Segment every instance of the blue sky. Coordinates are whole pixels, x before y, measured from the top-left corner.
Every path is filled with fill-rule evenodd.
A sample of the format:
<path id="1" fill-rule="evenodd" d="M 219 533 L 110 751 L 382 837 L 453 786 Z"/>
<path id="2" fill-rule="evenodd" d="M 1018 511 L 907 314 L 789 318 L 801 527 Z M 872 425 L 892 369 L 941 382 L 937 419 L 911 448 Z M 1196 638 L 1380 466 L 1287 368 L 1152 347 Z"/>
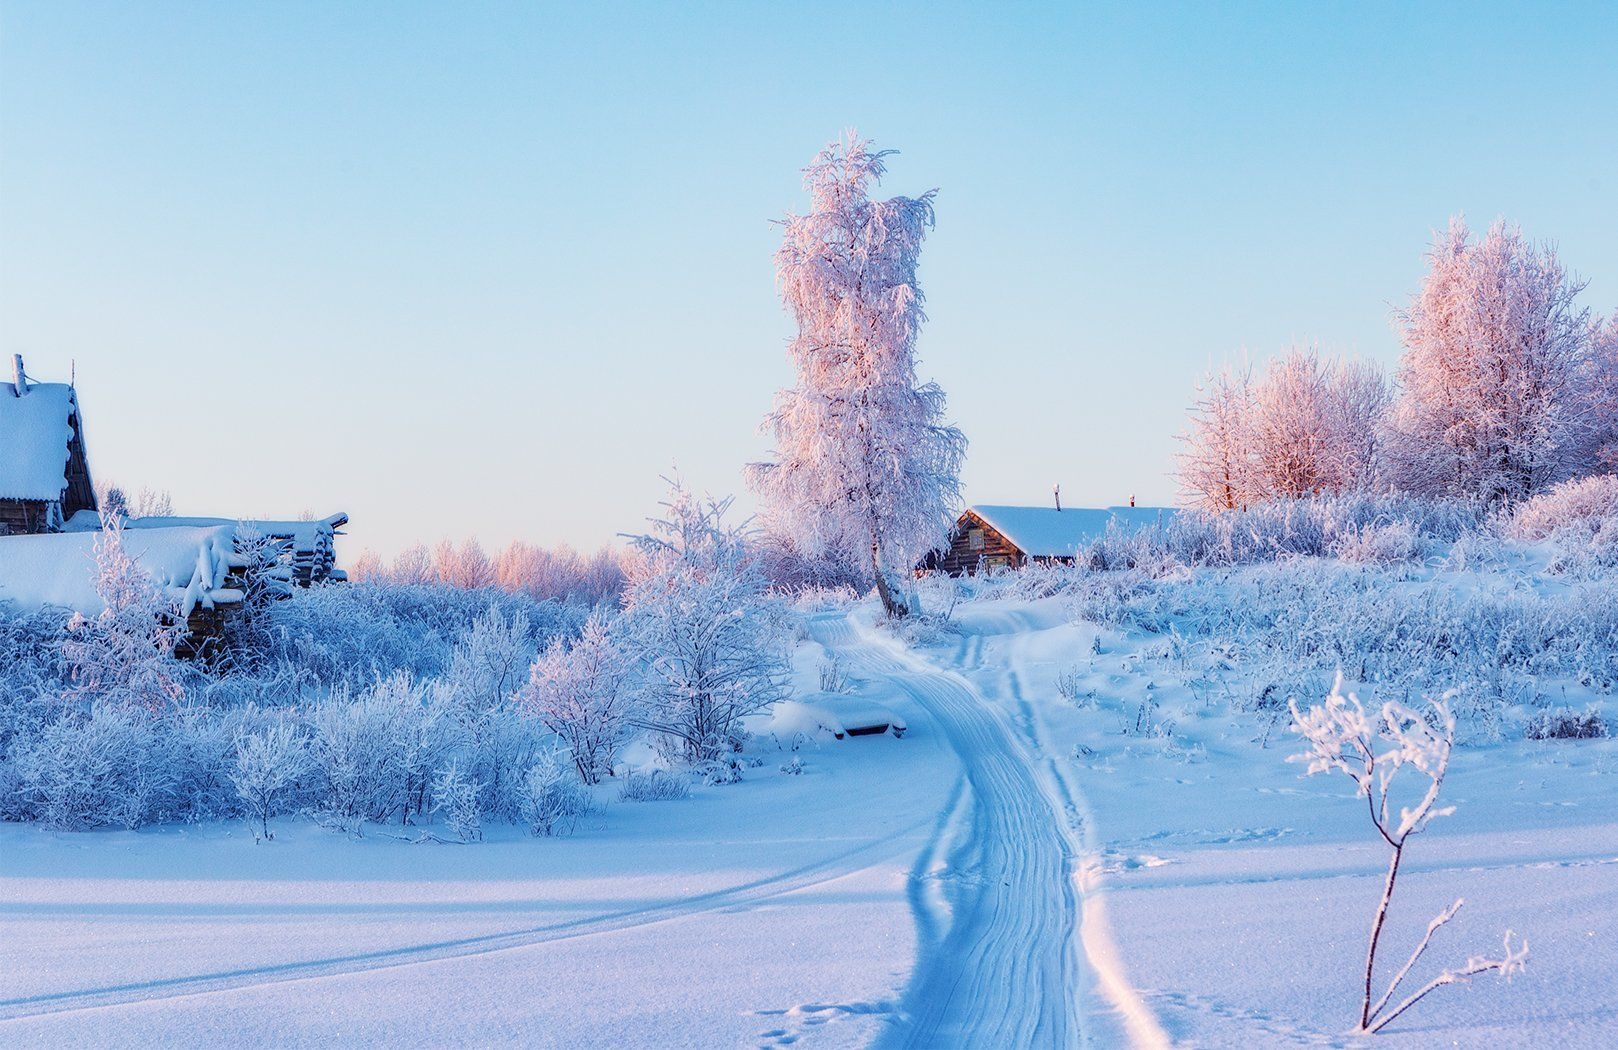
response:
<path id="1" fill-rule="evenodd" d="M 1272 6 L 798 5 L 53 4 L 0 1 L 0 351 L 25 353 L 37 378 L 62 377 L 76 361 L 95 472 L 128 485 L 170 489 L 180 512 L 279 515 L 344 508 L 355 517 L 347 554 L 465 535 L 594 546 L 640 524 L 671 466 L 715 493 L 740 489 L 740 465 L 767 449 L 756 425 L 790 372 L 771 266 L 775 218 L 803 204 L 797 169 L 847 125 L 896 150 L 885 191 L 939 190 L 938 221 L 920 270 L 931 320 L 921 339 L 922 372 L 943 384 L 972 443 L 964 482 L 969 502 L 1043 502 L 1056 480 L 1072 505 L 1172 501 L 1174 439 L 1199 372 L 1244 350 L 1259 359 L 1297 340 L 1394 363 L 1391 311 L 1415 290 L 1430 232 L 1461 211 L 1480 227 L 1500 215 L 1557 244 L 1597 311 L 1618 307 L 1618 10 L 1609 5 L 1276 5 Z"/>

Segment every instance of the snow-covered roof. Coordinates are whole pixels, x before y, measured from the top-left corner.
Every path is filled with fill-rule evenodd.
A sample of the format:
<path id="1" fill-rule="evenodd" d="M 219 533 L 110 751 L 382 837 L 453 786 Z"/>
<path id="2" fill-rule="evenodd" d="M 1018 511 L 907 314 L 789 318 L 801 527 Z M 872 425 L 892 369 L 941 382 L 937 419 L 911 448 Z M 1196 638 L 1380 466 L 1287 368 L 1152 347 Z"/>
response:
<path id="1" fill-rule="evenodd" d="M 997 505 L 975 505 L 967 509 L 1016 545 L 1025 555 L 1033 557 L 1072 557 L 1081 549 L 1100 539 L 1114 521 L 1123 529 L 1135 530 L 1167 522 L 1176 512 L 1175 508 L 1134 507 L 1080 508 L 1029 507 Z"/>
<path id="2" fill-rule="evenodd" d="M 96 590 L 95 542 L 102 535 L 94 531 L 35 535 L 0 536 L 0 603 L 10 602 L 26 610 L 58 608 L 94 616 L 105 607 Z M 158 528 L 123 532 L 124 549 L 141 564 L 156 585 L 181 604 L 185 616 L 199 604 L 205 607 L 239 601 L 242 593 L 226 586 L 228 571 L 242 561 L 235 555 L 234 530 L 231 526 Z"/>
<path id="3" fill-rule="evenodd" d="M 74 388 L 65 384 L 28 383 L 22 397 L 13 383 L 0 383 L 0 499 L 53 501 L 61 499 L 66 488 L 70 441 L 73 433 L 70 421 L 77 410 Z"/>

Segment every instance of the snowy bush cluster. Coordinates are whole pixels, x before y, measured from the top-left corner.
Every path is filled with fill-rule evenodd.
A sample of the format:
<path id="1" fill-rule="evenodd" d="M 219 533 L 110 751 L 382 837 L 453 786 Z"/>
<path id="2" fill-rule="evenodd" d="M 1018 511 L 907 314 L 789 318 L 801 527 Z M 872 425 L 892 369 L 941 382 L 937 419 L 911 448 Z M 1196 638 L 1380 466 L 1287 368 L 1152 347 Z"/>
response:
<path id="1" fill-rule="evenodd" d="M 430 582 L 331 584 L 253 603 L 231 622 L 229 644 L 210 660 L 177 659 L 173 614 L 121 553 L 115 529 L 97 553 L 106 612 L 94 619 L 19 614 L 0 605 L 0 644 L 9 658 L 0 670 L 0 819 L 33 820 L 64 830 L 242 816 L 267 838 L 278 815 L 301 813 L 356 835 L 367 825 L 436 823 L 463 843 L 480 839 L 485 819 L 517 824 L 540 836 L 564 833 L 595 804 L 594 786 L 621 772 L 620 752 L 634 734 L 645 734 L 672 767 L 689 766 L 712 783 L 733 780 L 744 719 L 784 695 L 786 622 L 742 530 L 724 524 L 725 503 L 703 503 L 676 488 L 665 519 L 636 544 L 621 608 L 537 599 L 526 591 Z M 688 790 L 687 773 L 661 773 L 633 777 L 625 798 L 678 798 Z"/>
<path id="2" fill-rule="evenodd" d="M 1326 693 L 1337 671 L 1403 700 L 1457 688 L 1453 707 L 1466 740 L 1493 739 L 1507 732 L 1549 736 L 1583 736 L 1566 718 L 1545 715 L 1554 708 L 1610 696 L 1618 686 L 1618 571 L 1610 551 L 1618 513 L 1618 484 L 1598 478 L 1568 482 L 1510 510 L 1487 516 L 1468 504 L 1397 497 L 1350 496 L 1269 503 L 1234 513 L 1185 512 L 1163 528 L 1104 536 L 1072 566 L 1041 566 L 964 581 L 974 597 L 1028 599 L 1060 594 L 1077 620 L 1168 638 L 1176 667 L 1197 662 L 1209 687 L 1223 690 L 1233 706 L 1280 720 L 1290 699 Z"/>

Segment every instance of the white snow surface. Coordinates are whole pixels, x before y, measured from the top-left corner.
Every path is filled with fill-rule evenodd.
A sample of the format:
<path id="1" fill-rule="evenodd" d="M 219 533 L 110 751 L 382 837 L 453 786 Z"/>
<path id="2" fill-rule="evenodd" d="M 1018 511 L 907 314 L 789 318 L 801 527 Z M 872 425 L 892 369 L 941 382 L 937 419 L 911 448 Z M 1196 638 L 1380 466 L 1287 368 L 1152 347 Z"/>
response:
<path id="1" fill-rule="evenodd" d="M 27 610 L 54 608 L 95 616 L 105 607 L 95 588 L 97 571 L 94 546 L 101 533 L 74 532 L 68 533 L 0 537 L 0 600 Z M 124 547 L 149 574 L 154 584 L 180 604 L 185 615 L 199 603 L 205 607 L 239 600 L 239 591 L 225 586 L 227 574 L 236 560 L 233 528 L 228 526 L 176 527 L 123 532 Z"/>
<path id="2" fill-rule="evenodd" d="M 1103 508 L 1066 508 L 993 505 L 975 505 L 967 508 L 1017 545 L 1026 555 L 1038 557 L 1072 557 L 1081 549 L 1102 538 L 1113 524 L 1128 531 L 1164 524 L 1177 512 L 1174 508 L 1137 507 L 1122 506 Z"/>
<path id="3" fill-rule="evenodd" d="M 61 499 L 66 486 L 66 473 L 72 429 L 69 421 L 77 407 L 73 387 L 65 384 L 28 384 L 26 394 L 18 398 L 14 384 L 0 382 L 0 499 L 15 499 L 53 501 Z"/>
<path id="4" fill-rule="evenodd" d="M 873 609 L 815 614 L 794 659 L 800 690 L 813 693 L 814 667 L 834 654 L 859 698 L 896 711 L 911 728 L 904 737 L 762 739 L 740 785 L 696 788 L 688 801 L 620 804 L 609 787 L 574 837 L 534 840 L 500 827 L 475 846 L 406 843 L 417 829 L 374 829 L 353 841 L 288 818 L 262 846 L 240 824 L 73 834 L 0 824 L 0 1046 L 338 1045 L 1112 1047 L 1353 1046 L 1364 940 L 1387 860 L 1350 788 L 1283 761 L 1296 742 L 1204 701 L 1154 637 L 1071 621 L 1063 600 L 964 602 L 940 641 L 911 650 L 874 625 Z M 1459 809 L 1412 842 L 1385 937 L 1391 971 L 1438 909 L 1460 894 L 1468 903 L 1421 963 L 1433 969 L 1494 948 L 1507 927 L 1530 941 L 1528 970 L 1509 985 L 1488 978 L 1439 990 L 1373 1040 L 1382 1047 L 1618 1046 L 1618 951 L 1611 911 L 1618 894 L 1618 740 L 1511 742 L 1458 749 L 1443 800 Z M 1124 732 L 1148 696 L 1178 719 L 1171 734 Z M 816 726 L 820 702 L 785 710 L 780 727 Z M 1062 699 L 1057 675 L 1077 676 L 1085 703 Z M 801 777 L 777 771 L 788 755 L 803 761 Z"/>

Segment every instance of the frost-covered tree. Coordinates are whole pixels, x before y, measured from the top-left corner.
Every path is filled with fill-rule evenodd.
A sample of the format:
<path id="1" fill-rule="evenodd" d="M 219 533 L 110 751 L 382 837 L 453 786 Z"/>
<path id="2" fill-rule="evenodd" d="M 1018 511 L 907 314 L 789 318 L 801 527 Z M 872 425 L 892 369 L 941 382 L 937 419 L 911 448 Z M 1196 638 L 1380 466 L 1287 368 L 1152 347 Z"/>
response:
<path id="1" fill-rule="evenodd" d="M 1179 455 L 1180 480 L 1187 497 L 1204 508 L 1216 511 L 1240 509 L 1262 501 L 1342 494 L 1362 490 L 1373 484 L 1378 460 L 1377 434 L 1388 399 L 1386 384 L 1376 367 L 1360 362 L 1329 358 L 1312 349 L 1293 349 L 1268 363 L 1256 381 L 1248 368 L 1226 368 L 1202 380 Z"/>
<path id="2" fill-rule="evenodd" d="M 1252 414 L 1251 369 L 1227 367 L 1202 379 L 1185 432 L 1181 435 L 1182 449 L 1178 456 L 1178 475 L 1184 495 L 1196 505 L 1213 512 L 1245 508 L 1253 491 L 1251 449 L 1247 427 Z"/>
<path id="3" fill-rule="evenodd" d="M 1390 863 L 1371 930 L 1365 967 L 1362 1006 L 1358 1030 L 1366 1034 L 1378 1031 L 1438 987 L 1492 971 L 1509 978 L 1523 967 L 1527 952 L 1526 943 L 1514 949 L 1510 930 L 1505 933 L 1503 953 L 1497 958 L 1474 956 L 1456 969 L 1446 969 L 1389 1009 L 1393 996 L 1427 948 L 1435 932 L 1455 916 L 1465 901 L 1459 898 L 1432 920 L 1417 946 L 1377 1000 L 1372 999 L 1378 948 L 1408 838 L 1426 829 L 1434 819 L 1453 813 L 1454 807 L 1437 806 L 1453 744 L 1455 721 L 1446 700 L 1434 701 L 1428 713 L 1394 702 L 1385 703 L 1375 716 L 1368 715 L 1355 693 L 1343 694 L 1341 673 L 1325 703 L 1304 712 L 1291 700 L 1292 729 L 1303 738 L 1306 749 L 1288 759 L 1308 764 L 1306 775 L 1340 771 L 1354 781 L 1358 795 L 1367 799 L 1370 821 L 1391 850 Z M 1402 769 L 1414 770 L 1425 782 L 1395 811 L 1393 783 Z"/>
<path id="4" fill-rule="evenodd" d="M 1587 427 L 1583 468 L 1586 472 L 1603 473 L 1618 473 L 1618 314 L 1614 314 L 1603 324 L 1598 322 L 1591 325 L 1590 352 L 1582 381 L 1583 395 L 1583 416 Z"/>
<path id="5" fill-rule="evenodd" d="M 1476 499 L 1492 505 L 1524 499 L 1573 474 L 1586 423 L 1580 387 L 1590 332 L 1588 312 L 1574 303 L 1583 283 L 1567 275 L 1553 248 L 1526 242 L 1518 228 L 1497 221 L 1480 241 L 1472 244 L 1465 223 L 1457 217 L 1434 245 L 1421 290 L 1400 319 L 1405 350 L 1399 373 L 1402 394 L 1390 419 L 1387 448 L 1398 484 L 1414 494 Z"/>
<path id="6" fill-rule="evenodd" d="M 1381 374 L 1370 364 L 1322 357 L 1315 349 L 1294 349 L 1271 361 L 1252 391 L 1249 441 L 1253 456 L 1252 485 L 1263 498 L 1297 498 L 1322 495 L 1338 495 L 1360 489 L 1370 482 L 1376 463 L 1376 435 L 1388 398 Z"/>
<path id="7" fill-rule="evenodd" d="M 640 555 L 631 565 L 622 621 L 625 648 L 640 666 L 636 724 L 664 735 L 689 761 L 710 763 L 733 751 L 740 718 L 759 712 L 786 693 L 785 635 L 766 583 L 748 546 L 746 530 L 724 522 L 730 501 L 701 501 L 673 482 L 664 518 L 652 520 L 652 532 L 635 540 Z"/>
<path id="8" fill-rule="evenodd" d="M 104 607 L 94 618 L 76 614 L 69 624 L 62 651 L 72 679 L 70 695 L 136 703 L 152 709 L 179 699 L 184 692 L 173 651 L 185 628 L 178 606 L 163 595 L 123 542 L 123 518 L 108 513 L 102 517 L 102 529 L 94 544 L 97 593 Z"/>
<path id="9" fill-rule="evenodd" d="M 871 199 L 891 151 L 876 151 L 852 133 L 818 153 L 803 174 L 812 203 L 808 212 L 785 219 L 783 242 L 775 257 L 778 286 L 799 330 L 788 348 L 797 375 L 794 387 L 780 392 L 765 425 L 776 441 L 772 461 L 750 467 L 750 481 L 760 497 L 768 526 L 787 535 L 810 557 L 827 551 L 870 571 L 889 615 L 914 612 L 914 588 L 906 584 L 912 564 L 946 537 L 959 497 L 959 471 L 967 443 L 961 431 L 945 422 L 945 394 L 936 384 L 917 381 L 915 343 L 925 316 L 915 270 L 924 236 L 934 221 L 933 190 L 917 198 Z"/>
<path id="10" fill-rule="evenodd" d="M 494 568 L 480 544 L 475 539 L 469 539 L 457 546 L 446 539 L 435 548 L 433 556 L 433 571 L 439 582 L 466 589 L 473 589 L 491 586 L 495 583 Z"/>
<path id="11" fill-rule="evenodd" d="M 534 662 L 519 699 L 537 713 L 544 725 L 569 748 L 582 781 L 593 786 L 610 774 L 626 728 L 630 697 L 629 665 L 603 618 L 595 614 L 586 622 L 581 635 L 570 647 L 557 638 Z"/>

